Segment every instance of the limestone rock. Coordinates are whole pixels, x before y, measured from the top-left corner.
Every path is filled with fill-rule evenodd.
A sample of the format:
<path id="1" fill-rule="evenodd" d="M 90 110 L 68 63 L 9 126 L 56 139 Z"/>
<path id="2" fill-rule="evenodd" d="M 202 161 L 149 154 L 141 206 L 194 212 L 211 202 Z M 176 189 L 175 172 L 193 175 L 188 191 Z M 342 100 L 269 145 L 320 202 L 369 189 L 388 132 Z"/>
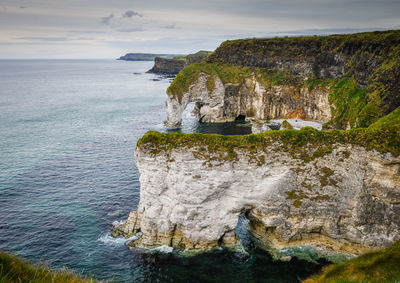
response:
<path id="1" fill-rule="evenodd" d="M 267 122 L 258 121 L 252 120 L 251 123 L 252 125 L 251 130 L 253 134 L 261 133 L 264 132 L 272 130 L 269 126 Z"/>
<path id="2" fill-rule="evenodd" d="M 174 147 L 165 152 L 157 152 L 157 144 L 136 148 L 136 160 L 140 175 L 141 190 L 139 207 L 131 213 L 125 224 L 117 228 L 120 234 L 130 236 L 140 230 L 143 236 L 134 245 L 152 247 L 166 245 L 189 251 L 201 251 L 223 246 L 239 246 L 239 239 L 233 234 L 240 215 L 245 214 L 250 221 L 250 233 L 278 259 L 281 250 L 291 247 L 309 246 L 326 251 L 353 254 L 360 254 L 367 249 L 383 247 L 392 243 L 400 233 L 400 163 L 390 153 L 384 154 L 348 144 L 335 144 L 332 152 L 309 162 L 293 157 L 290 153 L 280 150 L 281 143 L 275 142 L 261 151 L 249 152 L 241 148 L 236 149 L 237 159 L 221 161 L 202 147 L 185 145 Z M 305 150 L 312 151 L 316 149 L 306 147 Z"/>
<path id="3" fill-rule="evenodd" d="M 167 118 L 166 125 L 170 127 L 180 126 L 181 122 L 181 116 L 187 105 L 191 102 L 196 102 L 195 112 L 197 120 L 201 122 L 215 122 L 234 121 L 239 115 L 249 118 L 254 118 L 257 120 L 265 120 L 282 118 L 302 109 L 300 113 L 304 113 L 305 117 L 312 120 L 328 120 L 332 117 L 328 98 L 330 87 L 320 87 L 310 90 L 306 87 L 298 89 L 297 87 L 286 85 L 280 85 L 267 87 L 260 82 L 254 77 L 245 78 L 245 83 L 241 84 L 223 83 L 218 76 L 201 73 L 198 77 L 196 83 L 189 86 L 189 90 L 180 98 L 168 91 L 167 96 L 166 104 L 167 110 Z M 214 84 L 213 88 L 209 89 L 207 83 L 210 76 L 213 76 L 212 80 Z"/>

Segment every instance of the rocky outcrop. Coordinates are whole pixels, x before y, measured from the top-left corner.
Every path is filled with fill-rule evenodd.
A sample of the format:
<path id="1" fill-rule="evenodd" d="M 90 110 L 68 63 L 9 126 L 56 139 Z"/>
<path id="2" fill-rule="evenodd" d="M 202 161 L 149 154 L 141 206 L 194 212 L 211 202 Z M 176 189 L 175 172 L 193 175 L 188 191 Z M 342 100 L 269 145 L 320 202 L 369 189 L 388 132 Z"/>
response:
<path id="1" fill-rule="evenodd" d="M 185 108 L 187 102 L 197 101 L 198 116 L 199 121 L 217 122 L 234 119 L 239 115 L 244 115 L 258 119 L 282 118 L 297 110 L 296 115 L 304 114 L 303 118 L 314 119 L 331 119 L 329 127 L 343 129 L 366 127 L 400 106 L 400 30 L 349 35 L 336 35 L 325 37 L 307 37 L 235 40 L 224 42 L 210 55 L 206 58 L 204 63 L 187 67 L 185 75 L 177 76 L 167 92 L 167 126 L 179 126 L 181 109 Z M 311 90 L 317 84 L 324 94 L 310 95 L 305 89 Z M 313 104 L 313 98 L 321 99 L 316 108 Z M 177 109 L 178 113 L 174 114 L 169 109 Z M 334 109 L 330 114 L 329 107 Z M 246 103 L 252 99 L 253 103 Z"/>
<path id="2" fill-rule="evenodd" d="M 185 56 L 177 56 L 172 58 L 168 58 L 156 57 L 154 60 L 154 66 L 147 73 L 165 74 L 170 75 L 175 75 L 181 71 L 184 67 L 196 63 L 200 63 L 212 52 L 208 51 L 199 51 L 199 52 Z"/>
<path id="3" fill-rule="evenodd" d="M 314 143 L 321 138 L 333 136 L 310 129 L 306 129 L 288 136 L 282 135 L 260 136 L 255 140 L 250 137 L 225 138 L 217 136 L 148 133 L 139 142 L 135 154 L 140 176 L 141 189 L 139 206 L 129 217 L 126 223 L 116 229 L 115 236 L 119 233 L 129 236 L 141 231 L 142 235 L 133 245 L 151 247 L 166 245 L 189 251 L 212 249 L 219 246 L 237 247 L 240 243 L 234 232 L 240 215 L 245 214 L 250 221 L 249 230 L 262 246 L 277 258 L 283 257 L 290 248 L 309 246 L 327 252 L 353 254 L 359 254 L 367 249 L 383 247 L 393 242 L 400 233 L 400 160 L 390 153 L 383 153 L 350 143 L 335 143 L 329 148 L 323 143 Z M 310 142 L 304 142 L 304 146 L 295 147 L 294 141 L 307 138 Z M 351 134 L 353 141 L 363 140 L 356 134 Z M 287 137 L 294 138 L 290 142 Z"/>
<path id="4" fill-rule="evenodd" d="M 208 56 L 213 52 L 209 51 L 207 51 L 201 50 L 203 51 L 199 51 L 196 53 L 187 55 L 186 58 L 186 66 L 196 63 L 199 63 L 204 61 L 207 56 Z"/>
<path id="5" fill-rule="evenodd" d="M 181 121 L 181 117 L 184 110 L 190 102 L 195 102 L 194 114 L 199 122 L 217 122 L 232 121 L 241 116 L 258 120 L 264 120 L 284 118 L 288 117 L 293 118 L 319 120 L 325 121 L 330 120 L 331 116 L 330 106 L 328 98 L 330 89 L 329 86 L 310 89 L 306 87 L 299 88 L 291 85 L 284 85 L 266 86 L 257 80 L 255 76 L 245 78 L 243 83 L 223 83 L 219 77 L 205 73 L 200 73 L 197 77 L 197 81 L 189 86 L 188 91 L 183 93 L 182 97 L 175 96 L 169 91 L 166 104 L 167 108 L 167 118 L 166 125 L 170 127 L 180 126 Z M 208 87 L 211 79 L 212 87 Z"/>
<path id="6" fill-rule="evenodd" d="M 148 73 L 169 74 L 176 74 L 178 73 L 184 68 L 185 64 L 185 60 L 179 59 L 169 59 L 158 57 L 157 56 L 154 60 L 154 66 L 148 72 Z"/>

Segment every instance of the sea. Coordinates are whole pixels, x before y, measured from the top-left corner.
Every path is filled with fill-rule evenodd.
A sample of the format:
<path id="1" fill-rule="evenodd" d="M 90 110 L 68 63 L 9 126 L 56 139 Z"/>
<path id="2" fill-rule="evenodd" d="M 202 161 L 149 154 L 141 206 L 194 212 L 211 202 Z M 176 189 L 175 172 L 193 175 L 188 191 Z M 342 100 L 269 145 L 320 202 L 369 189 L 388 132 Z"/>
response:
<path id="1" fill-rule="evenodd" d="M 138 206 L 140 192 L 139 173 L 135 165 L 134 153 L 137 140 L 149 130 L 168 132 L 163 123 L 166 118 L 165 108 L 166 90 L 171 82 L 172 78 L 145 73 L 152 67 L 153 62 L 136 62 L 111 60 L 0 60 L 0 250 L 17 255 L 34 263 L 41 262 L 56 270 L 66 267 L 72 271 L 100 279 L 123 282 L 298 282 L 319 271 L 324 263 L 293 259 L 289 262 L 274 262 L 268 254 L 258 249 L 251 241 L 246 233 L 245 219 L 237 228 L 246 247 L 247 255 L 221 250 L 189 257 L 183 256 L 177 251 L 167 253 L 142 250 L 130 250 L 123 238 L 111 238 L 110 226 L 127 218 L 129 212 Z M 193 105 L 189 105 L 183 116 L 182 127 L 173 131 L 227 134 L 250 134 L 250 125 L 242 122 L 214 124 L 200 124 L 190 114 Z"/>

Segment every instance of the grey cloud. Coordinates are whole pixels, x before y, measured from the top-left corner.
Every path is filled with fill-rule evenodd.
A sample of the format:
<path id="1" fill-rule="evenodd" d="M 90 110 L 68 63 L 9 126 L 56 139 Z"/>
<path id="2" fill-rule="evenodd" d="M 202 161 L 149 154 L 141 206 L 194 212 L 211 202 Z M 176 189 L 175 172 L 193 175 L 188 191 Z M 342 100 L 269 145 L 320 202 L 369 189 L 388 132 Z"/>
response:
<path id="1" fill-rule="evenodd" d="M 105 34 L 105 32 L 103 31 L 87 30 L 70 30 L 67 32 L 77 34 Z"/>
<path id="2" fill-rule="evenodd" d="M 68 40 L 68 37 L 17 37 L 16 39 L 20 40 L 33 41 L 66 41 Z"/>
<path id="3" fill-rule="evenodd" d="M 140 27 L 136 27 L 138 28 L 123 28 L 116 30 L 119 32 L 127 32 L 127 33 L 131 32 L 135 32 L 144 31 L 144 29 Z"/>
<path id="4" fill-rule="evenodd" d="M 114 14 L 110 14 L 110 15 L 106 17 L 102 17 L 100 21 L 101 23 L 105 24 L 109 24 L 114 17 Z"/>
<path id="5" fill-rule="evenodd" d="M 135 16 L 142 17 L 144 16 L 140 13 L 132 10 L 130 10 L 126 11 L 126 12 L 122 14 L 122 18 L 131 18 Z"/>
<path id="6" fill-rule="evenodd" d="M 176 24 L 171 24 L 164 26 L 164 28 L 169 29 L 176 29 L 176 27 L 177 29 Z"/>

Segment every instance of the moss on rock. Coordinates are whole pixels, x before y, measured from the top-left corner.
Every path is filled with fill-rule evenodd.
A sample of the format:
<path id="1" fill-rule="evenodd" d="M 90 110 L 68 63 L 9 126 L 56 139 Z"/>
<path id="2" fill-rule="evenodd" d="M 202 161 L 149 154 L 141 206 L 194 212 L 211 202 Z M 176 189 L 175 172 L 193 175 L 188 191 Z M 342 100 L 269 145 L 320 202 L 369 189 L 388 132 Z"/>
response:
<path id="1" fill-rule="evenodd" d="M 282 122 L 281 129 L 293 129 L 293 126 L 287 121 L 285 120 Z"/>
<path id="2" fill-rule="evenodd" d="M 350 144 L 363 147 L 369 150 L 376 150 L 382 153 L 390 152 L 395 156 L 399 156 L 400 152 L 400 126 L 396 126 L 382 129 L 363 128 L 348 130 L 341 130 L 319 131 L 310 127 L 306 127 L 300 130 L 292 130 L 270 131 L 264 133 L 239 136 L 227 136 L 221 135 L 171 133 L 167 134 L 151 131 L 146 133 L 137 143 L 137 148 L 149 151 L 154 155 L 164 152 L 164 153 L 176 148 L 201 148 L 200 153 L 204 155 L 199 157 L 205 159 L 205 156 L 211 157 L 213 155 L 219 156 L 222 161 L 236 160 L 238 151 L 246 153 L 251 157 L 258 156 L 260 152 L 265 151 L 270 148 L 287 152 L 294 158 L 303 160 L 308 162 L 321 157 L 332 152 L 333 148 L 338 144 Z"/>

